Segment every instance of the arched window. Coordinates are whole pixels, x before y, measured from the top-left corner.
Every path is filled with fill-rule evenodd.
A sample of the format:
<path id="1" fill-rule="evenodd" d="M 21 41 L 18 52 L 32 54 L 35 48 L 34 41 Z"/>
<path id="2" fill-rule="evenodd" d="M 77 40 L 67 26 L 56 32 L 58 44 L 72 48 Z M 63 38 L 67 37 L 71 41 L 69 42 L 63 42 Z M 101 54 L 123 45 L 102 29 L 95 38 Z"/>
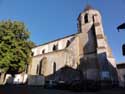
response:
<path id="1" fill-rule="evenodd" d="M 41 59 L 39 66 L 39 75 L 43 74 L 42 73 L 42 61 Z"/>
<path id="2" fill-rule="evenodd" d="M 53 51 L 58 50 L 58 45 L 54 45 L 53 47 Z"/>
<path id="3" fill-rule="evenodd" d="M 93 18 L 93 22 L 95 22 L 95 16 L 91 17 Z"/>
<path id="4" fill-rule="evenodd" d="M 31 56 L 34 56 L 34 52 L 33 53 L 32 51 Z"/>
<path id="5" fill-rule="evenodd" d="M 45 49 L 43 49 L 42 52 L 43 55 L 45 53 Z"/>
<path id="6" fill-rule="evenodd" d="M 84 18 L 84 22 L 87 23 L 88 23 L 88 14 L 85 14 Z"/>
<path id="7" fill-rule="evenodd" d="M 26 68 L 25 69 L 26 73 L 28 73 L 28 66 L 30 65 L 26 64 Z"/>
<path id="8" fill-rule="evenodd" d="M 44 75 L 45 71 L 46 71 L 47 59 L 46 57 L 43 57 L 40 62 L 39 67 L 39 75 L 42 75 L 40 74 Z"/>
<path id="9" fill-rule="evenodd" d="M 39 64 L 37 64 L 36 74 L 39 74 L 39 68 L 40 68 Z"/>
<path id="10" fill-rule="evenodd" d="M 54 61 L 53 66 L 53 72 L 55 75 L 56 69 L 56 63 Z"/>
<path id="11" fill-rule="evenodd" d="M 94 14 L 92 17 L 94 23 L 98 18 L 98 14 Z"/>
<path id="12" fill-rule="evenodd" d="M 68 40 L 66 44 L 66 48 L 67 47 L 70 45 L 70 41 Z"/>

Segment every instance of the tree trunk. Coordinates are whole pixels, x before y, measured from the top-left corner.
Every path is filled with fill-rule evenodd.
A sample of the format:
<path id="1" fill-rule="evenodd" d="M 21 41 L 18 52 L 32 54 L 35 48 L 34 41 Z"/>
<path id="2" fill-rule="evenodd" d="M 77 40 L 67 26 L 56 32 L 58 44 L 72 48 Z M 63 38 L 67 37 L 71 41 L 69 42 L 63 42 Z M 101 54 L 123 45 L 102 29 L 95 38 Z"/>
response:
<path id="1" fill-rule="evenodd" d="M 0 85 L 4 84 L 4 80 L 5 80 L 6 73 L 1 73 L 0 78 Z"/>

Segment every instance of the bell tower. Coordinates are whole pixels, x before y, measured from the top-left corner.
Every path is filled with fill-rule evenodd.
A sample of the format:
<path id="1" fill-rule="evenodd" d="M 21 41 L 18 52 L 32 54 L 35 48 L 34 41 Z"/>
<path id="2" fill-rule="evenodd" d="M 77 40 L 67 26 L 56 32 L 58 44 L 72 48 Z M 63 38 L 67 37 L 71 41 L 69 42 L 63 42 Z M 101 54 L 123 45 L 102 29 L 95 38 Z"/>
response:
<path id="1" fill-rule="evenodd" d="M 89 5 L 87 5 L 84 10 L 85 11 L 82 11 L 78 17 L 78 32 L 86 32 L 90 30 L 88 29 L 90 29 L 92 25 L 96 23 L 96 24 L 99 23 L 97 24 L 102 24 L 101 21 L 101 17 L 100 13 Z"/>
<path id="2" fill-rule="evenodd" d="M 91 79 L 91 80 L 98 76 L 95 75 L 99 74 L 100 75 L 100 79 L 102 80 L 106 79 L 111 80 L 117 80 L 116 74 L 116 63 L 114 58 L 112 54 L 112 52 L 109 46 L 105 35 L 104 34 L 103 28 L 102 24 L 101 15 L 98 11 L 91 7 L 92 6 L 87 5 L 83 12 L 82 11 L 78 17 L 78 33 L 82 34 L 83 37 L 82 38 L 81 43 L 83 43 L 83 50 L 79 50 L 83 52 L 83 59 L 87 60 L 83 62 L 88 62 L 85 64 L 88 64 L 85 66 L 89 66 L 89 62 L 92 67 L 91 68 L 87 68 L 86 71 L 87 71 L 87 75 L 94 75 L 89 77 L 86 79 Z M 96 78 L 94 79 L 98 79 Z"/>

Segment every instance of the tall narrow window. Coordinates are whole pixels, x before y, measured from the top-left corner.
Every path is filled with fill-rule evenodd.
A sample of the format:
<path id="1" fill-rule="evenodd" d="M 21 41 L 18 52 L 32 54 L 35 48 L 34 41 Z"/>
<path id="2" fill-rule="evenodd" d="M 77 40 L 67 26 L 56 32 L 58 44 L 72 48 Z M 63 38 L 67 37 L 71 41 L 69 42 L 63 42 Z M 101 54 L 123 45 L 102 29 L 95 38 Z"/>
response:
<path id="1" fill-rule="evenodd" d="M 56 69 L 56 63 L 54 61 L 53 66 L 53 72 L 55 75 Z"/>
<path id="2" fill-rule="evenodd" d="M 26 68 L 25 69 L 26 73 L 28 73 L 28 66 L 30 65 L 26 64 Z"/>
<path id="3" fill-rule="evenodd" d="M 39 67 L 39 75 L 44 75 L 46 71 L 47 58 L 45 57 L 43 57 L 40 62 Z"/>
<path id="4" fill-rule="evenodd" d="M 58 45 L 54 45 L 53 47 L 53 51 L 58 50 Z"/>
<path id="5" fill-rule="evenodd" d="M 34 56 L 34 52 L 33 53 L 32 51 L 31 56 Z"/>
<path id="6" fill-rule="evenodd" d="M 41 59 L 39 66 L 39 75 L 43 74 L 42 73 L 41 70 L 42 72 L 42 61 Z"/>
<path id="7" fill-rule="evenodd" d="M 95 16 L 91 17 L 93 18 L 93 22 L 95 22 Z"/>
<path id="8" fill-rule="evenodd" d="M 67 47 L 70 45 L 70 41 L 68 40 L 66 44 L 66 48 Z"/>
<path id="9" fill-rule="evenodd" d="M 46 53 L 45 52 L 45 48 L 43 51 L 42 49 L 42 54 Z"/>
<path id="10" fill-rule="evenodd" d="M 37 64 L 36 74 L 39 74 L 39 64 Z"/>
<path id="11" fill-rule="evenodd" d="M 85 23 L 88 23 L 88 14 L 85 14 L 84 19 Z"/>

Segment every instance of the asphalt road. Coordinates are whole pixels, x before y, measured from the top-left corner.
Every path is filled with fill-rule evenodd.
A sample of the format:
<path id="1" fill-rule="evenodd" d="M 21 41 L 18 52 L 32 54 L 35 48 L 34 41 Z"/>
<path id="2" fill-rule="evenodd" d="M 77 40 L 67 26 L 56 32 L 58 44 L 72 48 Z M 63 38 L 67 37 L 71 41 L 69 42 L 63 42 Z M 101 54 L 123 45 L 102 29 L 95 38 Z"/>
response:
<path id="1" fill-rule="evenodd" d="M 64 90 L 50 89 L 46 89 L 42 87 L 36 86 L 38 87 L 34 86 L 0 86 L 0 94 L 125 94 L 125 89 L 114 88 L 110 89 L 112 88 L 108 89 L 105 89 L 97 91 L 91 92 L 93 91 L 89 92 L 91 91 L 84 91 L 80 92 L 76 91 L 78 92 L 69 90 Z"/>

